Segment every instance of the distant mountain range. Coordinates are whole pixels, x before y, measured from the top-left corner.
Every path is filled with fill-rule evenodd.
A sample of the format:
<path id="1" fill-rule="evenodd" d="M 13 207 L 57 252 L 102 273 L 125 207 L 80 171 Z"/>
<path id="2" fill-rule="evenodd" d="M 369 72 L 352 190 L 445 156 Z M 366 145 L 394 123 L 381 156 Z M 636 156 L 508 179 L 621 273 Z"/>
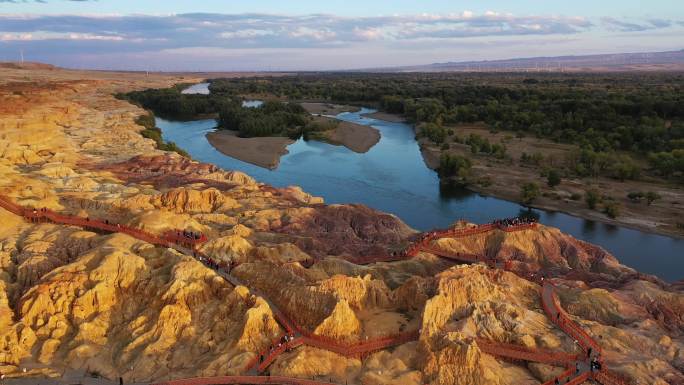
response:
<path id="1" fill-rule="evenodd" d="M 379 72 L 494 72 L 500 71 L 545 72 L 597 72 L 620 71 L 684 71 L 684 50 L 677 51 L 636 53 L 603 54 L 575 56 L 541 57 L 507 59 L 503 60 L 457 62 L 436 63 L 424 65 L 368 69 L 364 71 Z"/>
<path id="2" fill-rule="evenodd" d="M 604 72 L 627 71 L 684 71 L 684 49 L 676 51 L 604 54 L 569 56 L 520 58 L 494 60 L 436 63 L 412 66 L 382 67 L 350 70 L 347 72 L 381 72 L 385 73 L 410 72 Z M 0 62 L 0 68 L 29 69 L 56 69 L 54 65 L 32 62 Z M 216 76 L 216 72 L 206 72 L 207 76 Z M 236 73 L 234 72 L 227 72 L 225 76 Z M 179 74 L 184 72 L 173 72 Z"/>

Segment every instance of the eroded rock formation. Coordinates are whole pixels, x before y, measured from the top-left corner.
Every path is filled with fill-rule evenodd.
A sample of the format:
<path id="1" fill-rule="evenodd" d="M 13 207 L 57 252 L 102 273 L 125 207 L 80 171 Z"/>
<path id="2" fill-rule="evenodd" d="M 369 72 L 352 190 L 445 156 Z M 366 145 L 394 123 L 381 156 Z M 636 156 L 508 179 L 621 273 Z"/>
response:
<path id="1" fill-rule="evenodd" d="M 402 250 L 417 233 L 397 218 L 359 205 L 328 205 L 297 188 L 275 189 L 238 172 L 228 171 L 154 149 L 154 142 L 143 138 L 133 120 L 144 111 L 111 96 L 115 92 L 146 87 L 162 87 L 181 80 L 173 77 L 84 73 L 34 69 L 0 69 L 0 193 L 20 204 L 124 224 L 158 234 L 179 229 L 205 233 L 209 239 L 199 250 L 219 261 L 236 265 L 232 273 L 247 285 L 235 287 L 196 260 L 173 249 L 160 248 L 122 234 L 101 234 L 75 227 L 29 223 L 0 208 L 0 371 L 9 377 L 59 376 L 68 368 L 99 373 L 111 380 L 121 375 L 128 381 L 151 381 L 169 378 L 239 374 L 253 357 L 284 331 L 274 318 L 274 304 L 310 333 L 352 343 L 418 329 L 420 339 L 364 357 L 348 357 L 312 347 L 301 347 L 283 354 L 268 368 L 272 374 L 366 384 L 534 384 L 558 374 L 558 368 L 537 364 L 515 365 L 483 353 L 477 342 L 479 338 L 537 348 L 578 351 L 573 341 L 554 326 L 541 309 L 539 286 L 513 273 L 478 265 L 458 265 L 424 252 L 409 260 L 363 266 L 353 264 L 354 257 Z M 512 264 L 514 272 L 541 271 L 562 283 L 559 293 L 563 305 L 603 346 L 607 362 L 613 369 L 643 384 L 675 384 L 684 382 L 684 296 L 679 285 L 669 285 L 620 265 L 618 260 L 600 248 L 575 239 L 555 229 L 540 226 L 532 230 L 508 233 L 501 231 L 435 241 L 439 247 L 455 252 L 483 254 Z"/>

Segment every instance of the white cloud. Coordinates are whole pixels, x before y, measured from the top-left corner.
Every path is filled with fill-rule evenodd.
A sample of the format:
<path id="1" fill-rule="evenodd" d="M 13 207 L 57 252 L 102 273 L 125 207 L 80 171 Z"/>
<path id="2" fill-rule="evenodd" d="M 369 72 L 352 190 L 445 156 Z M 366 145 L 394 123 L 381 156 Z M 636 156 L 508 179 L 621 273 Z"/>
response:
<path id="1" fill-rule="evenodd" d="M 383 33 L 381 29 L 377 28 L 363 28 L 355 27 L 354 31 L 354 35 L 361 40 L 377 40 L 383 38 Z"/>
<path id="2" fill-rule="evenodd" d="M 114 41 L 121 41 L 125 40 L 122 36 L 117 36 L 97 35 L 85 33 L 69 33 L 68 38 L 72 40 L 91 40 Z M 55 39 L 58 37 L 53 37 L 51 38 Z"/>
<path id="3" fill-rule="evenodd" d="M 25 41 L 32 40 L 33 36 L 33 34 L 29 33 L 4 33 L 0 34 L 0 41 Z"/>
<path id="4" fill-rule="evenodd" d="M 242 38 L 255 38 L 272 35 L 277 33 L 271 30 L 255 29 L 246 29 L 244 30 L 233 31 L 225 32 L 221 32 L 220 36 L 227 39 Z"/>
<path id="5" fill-rule="evenodd" d="M 336 33 L 332 31 L 324 29 L 319 30 L 307 27 L 297 27 L 297 28 L 289 32 L 288 35 L 295 38 L 311 38 L 315 40 L 322 41 L 329 40 L 333 39 L 337 37 Z"/>
<path id="6" fill-rule="evenodd" d="M 422 54 L 433 52 L 449 55 L 463 47 L 486 47 L 508 38 L 520 40 L 530 38 L 539 41 L 570 37 L 577 38 L 591 46 L 602 29 L 617 30 L 619 34 L 632 36 L 645 33 L 640 31 L 681 31 L 684 21 L 657 19 L 629 20 L 603 18 L 598 21 L 576 16 L 549 16 L 541 15 L 519 16 L 491 11 L 479 14 L 466 10 L 458 13 L 401 15 L 366 17 L 344 17 L 332 15 L 215 14 L 205 13 L 163 15 L 20 15 L 0 14 L 0 55 L 15 55 L 18 48 L 40 53 L 46 58 L 63 57 L 73 61 L 75 57 L 104 58 L 128 55 L 145 55 L 152 57 L 151 53 L 170 55 L 179 50 L 189 51 L 198 48 L 196 60 L 201 61 L 200 56 L 212 57 L 209 51 L 218 53 L 251 52 L 295 52 L 299 55 L 313 57 L 319 53 L 360 52 L 376 56 L 377 62 L 383 58 L 382 52 L 402 52 L 406 57 L 425 62 L 430 60 Z M 354 54 L 356 64 L 364 55 Z M 529 54 L 528 50 L 521 50 L 523 56 Z M 495 49 L 492 54 L 500 54 Z"/>

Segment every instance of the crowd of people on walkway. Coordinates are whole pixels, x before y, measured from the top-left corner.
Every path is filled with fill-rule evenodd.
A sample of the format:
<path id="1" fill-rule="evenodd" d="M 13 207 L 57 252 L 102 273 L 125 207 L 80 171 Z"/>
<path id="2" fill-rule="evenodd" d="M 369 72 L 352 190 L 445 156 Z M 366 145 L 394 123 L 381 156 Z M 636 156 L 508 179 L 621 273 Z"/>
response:
<path id="1" fill-rule="evenodd" d="M 526 225 L 534 224 L 538 222 L 536 218 L 529 216 L 523 217 L 513 217 L 509 218 L 497 219 L 490 223 L 498 227 L 508 227 Z"/>
<path id="2" fill-rule="evenodd" d="M 219 262 L 214 260 L 213 258 L 200 254 L 195 251 L 193 251 L 194 257 L 208 267 L 212 268 L 212 269 L 216 270 L 222 267 L 223 264 Z"/>
<path id="3" fill-rule="evenodd" d="M 286 348 L 286 352 L 290 349 L 288 344 L 293 341 L 295 337 L 293 333 L 289 333 L 291 334 L 286 334 L 281 337 L 277 343 L 271 345 L 268 350 L 268 354 L 261 353 L 259 357 L 259 364 L 263 363 L 266 359 L 268 357 L 276 351 L 280 350 L 284 345 Z"/>
<path id="4" fill-rule="evenodd" d="M 202 234 L 199 232 L 187 231 L 183 230 L 181 234 L 181 232 L 178 233 L 179 238 L 181 235 L 185 238 L 191 240 L 199 240 L 202 238 Z"/>
<path id="5" fill-rule="evenodd" d="M 191 231 L 187 230 L 178 230 L 175 235 L 177 240 L 183 242 L 190 243 L 188 244 L 193 244 L 206 239 L 206 237 L 200 232 Z"/>

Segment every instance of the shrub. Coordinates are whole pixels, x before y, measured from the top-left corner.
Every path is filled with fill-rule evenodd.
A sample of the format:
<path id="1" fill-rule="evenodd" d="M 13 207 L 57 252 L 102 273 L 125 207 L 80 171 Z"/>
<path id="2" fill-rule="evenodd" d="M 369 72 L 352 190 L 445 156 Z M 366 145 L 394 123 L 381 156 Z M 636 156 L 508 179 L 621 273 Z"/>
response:
<path id="1" fill-rule="evenodd" d="M 521 154 L 520 161 L 521 163 L 531 165 L 540 165 L 543 160 L 544 160 L 544 155 L 539 152 L 537 152 L 533 154 L 528 154 L 524 152 Z"/>
<path id="2" fill-rule="evenodd" d="M 650 205 L 655 201 L 661 199 L 661 195 L 656 192 L 650 191 L 646 193 L 646 196 L 647 204 Z"/>
<path id="3" fill-rule="evenodd" d="M 491 153 L 498 159 L 503 159 L 506 155 L 506 146 L 502 144 L 495 144 L 491 146 Z"/>
<path id="4" fill-rule="evenodd" d="M 645 197 L 645 193 L 640 191 L 636 191 L 638 192 L 629 192 L 627 195 L 628 199 L 629 199 L 634 202 L 639 202 Z"/>

